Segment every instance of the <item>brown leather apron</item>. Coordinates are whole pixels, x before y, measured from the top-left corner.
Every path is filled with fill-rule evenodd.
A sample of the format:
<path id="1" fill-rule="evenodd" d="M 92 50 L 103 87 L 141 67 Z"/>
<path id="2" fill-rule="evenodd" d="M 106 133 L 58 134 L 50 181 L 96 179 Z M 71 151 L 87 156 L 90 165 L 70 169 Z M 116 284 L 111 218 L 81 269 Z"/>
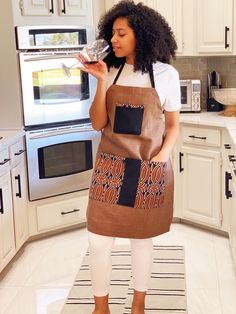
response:
<path id="1" fill-rule="evenodd" d="M 163 141 L 165 131 L 161 103 L 155 88 L 152 68 L 149 72 L 152 88 L 146 88 L 115 85 L 123 68 L 122 64 L 113 83 L 107 91 L 106 97 L 107 111 L 109 119 L 108 123 L 102 132 L 101 141 L 99 146 L 90 189 L 87 213 L 87 227 L 89 231 L 97 234 L 117 237 L 134 238 L 147 238 L 159 235 L 169 230 L 173 215 L 173 173 L 170 161 L 166 162 L 155 162 L 149 161 L 160 151 Z"/>

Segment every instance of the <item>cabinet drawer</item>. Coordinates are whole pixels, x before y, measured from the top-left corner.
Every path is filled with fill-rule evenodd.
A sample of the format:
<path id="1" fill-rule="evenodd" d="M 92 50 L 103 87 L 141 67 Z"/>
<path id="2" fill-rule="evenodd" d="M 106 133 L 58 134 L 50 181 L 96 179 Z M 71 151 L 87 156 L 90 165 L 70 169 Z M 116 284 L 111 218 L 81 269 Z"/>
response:
<path id="1" fill-rule="evenodd" d="M 0 175 L 8 171 L 9 171 L 10 167 L 10 163 L 9 165 L 10 159 L 8 150 L 7 148 L 5 149 L 0 151 Z"/>
<path id="2" fill-rule="evenodd" d="M 23 138 L 17 142 L 9 147 L 10 158 L 11 160 L 11 165 L 15 165 L 19 163 L 24 155 L 24 145 Z"/>
<path id="3" fill-rule="evenodd" d="M 195 145 L 209 146 L 220 147 L 221 145 L 221 135 L 220 130 L 207 128 L 195 127 L 197 128 L 191 127 L 182 127 L 182 138 L 184 143 L 187 143 Z"/>
<path id="4" fill-rule="evenodd" d="M 80 197 L 53 203 L 44 205 L 37 206 L 37 213 L 38 231 L 53 230 L 65 226 L 71 225 L 82 222 L 86 222 L 86 211 L 88 199 L 87 195 Z"/>

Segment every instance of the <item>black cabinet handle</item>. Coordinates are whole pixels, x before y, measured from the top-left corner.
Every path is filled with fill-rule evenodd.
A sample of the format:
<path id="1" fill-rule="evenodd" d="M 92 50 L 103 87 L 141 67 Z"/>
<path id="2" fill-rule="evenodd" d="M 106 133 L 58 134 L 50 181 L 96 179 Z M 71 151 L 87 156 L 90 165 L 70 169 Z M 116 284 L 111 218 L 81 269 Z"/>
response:
<path id="1" fill-rule="evenodd" d="M 49 11 L 50 13 L 54 14 L 54 5 L 53 1 L 55 0 L 51 0 L 51 7 Z"/>
<path id="2" fill-rule="evenodd" d="M 63 0 L 63 7 L 61 11 L 62 13 L 66 14 L 66 7 L 65 0 Z"/>
<path id="3" fill-rule="evenodd" d="M 15 180 L 18 181 L 18 193 L 16 193 L 16 196 L 20 198 L 22 197 L 21 190 L 21 180 L 20 175 L 16 175 L 18 176 L 15 176 Z"/>
<path id="4" fill-rule="evenodd" d="M 182 158 L 184 154 L 180 152 L 179 155 L 179 172 L 181 172 L 185 169 L 182 167 Z"/>
<path id="5" fill-rule="evenodd" d="M 63 211 L 62 210 L 61 215 L 71 214 L 70 213 L 78 212 L 81 210 L 79 209 L 75 209 L 73 210 L 65 212 Z"/>
<path id="6" fill-rule="evenodd" d="M 228 199 L 232 197 L 232 194 L 229 188 L 229 180 L 232 180 L 232 176 L 231 173 L 230 173 L 226 171 L 225 174 L 225 193 L 226 199 Z"/>
<path id="7" fill-rule="evenodd" d="M 225 49 L 229 47 L 229 45 L 227 41 L 227 36 L 229 29 L 226 25 L 225 27 Z"/>
<path id="8" fill-rule="evenodd" d="M 18 156 L 22 154 L 23 152 L 24 154 L 24 150 L 20 150 L 16 153 L 13 154 L 16 156 Z"/>
<path id="9" fill-rule="evenodd" d="M 190 135 L 189 138 L 193 138 L 198 139 L 205 140 L 208 138 L 206 137 L 199 137 L 194 135 Z"/>
<path id="10" fill-rule="evenodd" d="M 231 149 L 231 145 L 229 144 L 224 144 L 225 149 Z"/>
<path id="11" fill-rule="evenodd" d="M 0 163 L 0 165 L 3 165 L 10 161 L 10 159 L 4 159 L 4 161 Z"/>
<path id="12" fill-rule="evenodd" d="M 3 214 L 4 214 L 3 199 L 2 187 L 1 189 L 0 187 L 0 213 Z"/>

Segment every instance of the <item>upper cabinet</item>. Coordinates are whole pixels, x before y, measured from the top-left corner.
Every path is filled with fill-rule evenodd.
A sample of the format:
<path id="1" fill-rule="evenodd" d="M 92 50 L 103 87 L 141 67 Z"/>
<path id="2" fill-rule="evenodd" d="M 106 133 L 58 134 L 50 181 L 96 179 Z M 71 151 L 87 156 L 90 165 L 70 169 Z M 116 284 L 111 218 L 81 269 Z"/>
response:
<path id="1" fill-rule="evenodd" d="M 87 13 L 87 1 L 83 0 L 20 0 L 20 7 L 22 15 L 50 15 L 54 14 L 70 16 L 77 16 L 86 15 Z"/>
<path id="2" fill-rule="evenodd" d="M 233 0 L 196 0 L 197 6 L 196 10 L 197 14 L 197 51 L 200 53 L 204 53 L 225 54 L 232 53 L 233 49 L 233 45 L 232 41 L 233 35 Z"/>
<path id="3" fill-rule="evenodd" d="M 15 26 L 26 25 L 45 25 L 50 24 L 59 25 L 93 25 L 93 6 L 92 4 L 94 0 L 11 0 L 13 5 L 14 22 Z"/>

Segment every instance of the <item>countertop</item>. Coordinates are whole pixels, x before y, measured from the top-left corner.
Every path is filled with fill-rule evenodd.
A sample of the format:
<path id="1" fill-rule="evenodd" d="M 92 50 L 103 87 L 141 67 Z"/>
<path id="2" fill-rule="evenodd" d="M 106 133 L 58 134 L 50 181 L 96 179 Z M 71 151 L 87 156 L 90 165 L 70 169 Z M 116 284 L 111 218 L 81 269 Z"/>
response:
<path id="1" fill-rule="evenodd" d="M 180 122 L 183 123 L 190 124 L 194 124 L 206 126 L 223 127 L 225 127 L 228 131 L 228 132 L 231 137 L 232 141 L 236 148 L 236 117 L 227 117 L 223 116 L 223 112 L 208 112 L 204 111 L 199 113 L 181 113 L 180 116 Z"/>
<path id="2" fill-rule="evenodd" d="M 4 129 L 0 129 L 0 150 L 1 150 L 10 145 L 13 144 L 25 134 L 25 131 L 22 129 L 12 130 Z"/>

